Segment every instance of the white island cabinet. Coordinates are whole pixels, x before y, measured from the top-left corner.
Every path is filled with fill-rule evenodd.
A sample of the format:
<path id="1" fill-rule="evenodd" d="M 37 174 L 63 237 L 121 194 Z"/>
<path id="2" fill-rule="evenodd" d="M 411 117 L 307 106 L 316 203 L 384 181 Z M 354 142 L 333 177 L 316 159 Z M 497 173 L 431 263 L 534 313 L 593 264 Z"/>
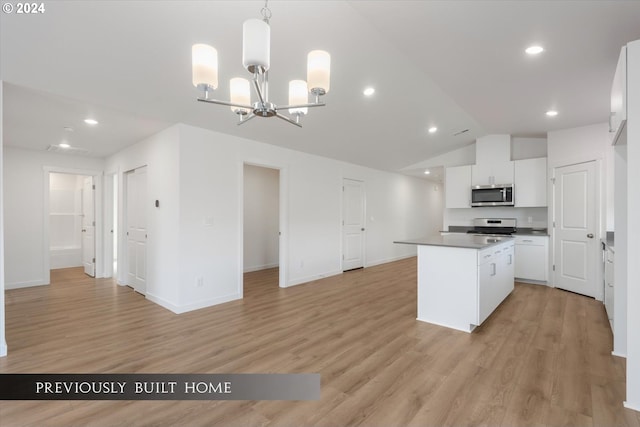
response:
<path id="1" fill-rule="evenodd" d="M 418 244 L 418 286 L 417 319 L 423 321 L 467 332 L 473 331 L 477 325 L 481 325 L 498 306 L 514 289 L 514 239 L 460 234 L 450 234 L 421 239 L 399 241 L 395 243 Z"/>

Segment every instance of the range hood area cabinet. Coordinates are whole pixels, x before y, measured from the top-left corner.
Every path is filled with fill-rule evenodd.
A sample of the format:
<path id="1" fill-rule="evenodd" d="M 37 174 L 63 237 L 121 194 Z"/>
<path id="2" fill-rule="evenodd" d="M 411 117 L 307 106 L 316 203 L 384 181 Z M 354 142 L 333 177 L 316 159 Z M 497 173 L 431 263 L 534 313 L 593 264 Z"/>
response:
<path id="1" fill-rule="evenodd" d="M 514 184 L 514 161 L 508 161 L 506 162 L 501 162 L 477 164 L 472 166 L 472 186 L 491 185 L 497 184 L 495 185 Z"/>
<path id="2" fill-rule="evenodd" d="M 489 135 L 477 139 L 476 144 L 476 164 L 472 166 L 472 185 L 514 184 L 514 163 L 511 159 L 511 137 L 508 135 Z"/>

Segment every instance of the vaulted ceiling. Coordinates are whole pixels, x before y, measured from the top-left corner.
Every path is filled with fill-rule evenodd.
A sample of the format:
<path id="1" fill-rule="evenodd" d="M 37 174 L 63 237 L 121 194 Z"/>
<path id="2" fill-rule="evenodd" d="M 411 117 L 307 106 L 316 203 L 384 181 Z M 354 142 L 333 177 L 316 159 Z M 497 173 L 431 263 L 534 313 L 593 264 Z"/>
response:
<path id="1" fill-rule="evenodd" d="M 325 98 L 327 106 L 310 110 L 300 129 L 276 119 L 255 119 L 239 127 L 230 108 L 196 102 L 198 93 L 191 83 L 191 44 L 202 42 L 217 47 L 220 64 L 220 85 L 214 97 L 228 100 L 228 79 L 248 75 L 241 65 L 242 23 L 249 18 L 259 18 L 263 1 L 45 1 L 45 13 L 26 15 L 0 14 L 1 31 L 0 75 L 4 83 L 3 137 L 5 145 L 41 150 L 64 140 L 101 158 L 175 123 L 179 122 L 388 171 L 408 170 L 422 160 L 471 144 L 478 137 L 490 133 L 507 133 L 517 136 L 545 136 L 548 131 L 608 121 L 610 86 L 621 46 L 640 37 L 640 1 L 322 1 L 272 1 L 270 95 L 276 103 L 287 104 L 288 80 L 306 78 L 306 52 L 315 49 L 326 49 L 332 57 L 331 90 Z M 531 44 L 541 44 L 546 50 L 535 58 L 523 52 Z M 100 124 L 88 129 L 82 120 L 90 115 Z M 376 88 L 372 97 L 362 95 L 367 85 Z M 551 108 L 560 113 L 552 119 L 544 114 Z M 431 125 L 439 129 L 434 133 L 426 132 Z"/>

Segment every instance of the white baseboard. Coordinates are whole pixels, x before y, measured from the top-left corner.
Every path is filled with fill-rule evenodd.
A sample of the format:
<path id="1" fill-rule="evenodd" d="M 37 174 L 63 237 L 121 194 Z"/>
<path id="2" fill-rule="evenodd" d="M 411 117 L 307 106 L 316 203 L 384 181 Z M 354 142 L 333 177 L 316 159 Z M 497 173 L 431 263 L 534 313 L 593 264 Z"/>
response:
<path id="1" fill-rule="evenodd" d="M 50 284 L 40 278 L 39 280 L 35 280 L 31 281 L 23 282 L 5 283 L 5 290 L 24 288 L 31 287 L 47 285 L 49 285 Z"/>
<path id="2" fill-rule="evenodd" d="M 625 402 L 624 400 L 623 405 L 625 408 L 640 412 L 640 403 L 636 404 L 633 404 L 626 401 Z"/>
<path id="3" fill-rule="evenodd" d="M 626 359 L 627 357 L 626 353 L 621 353 L 614 351 L 613 351 L 610 353 L 614 356 L 615 356 L 619 357 L 624 358 Z"/>
<path id="4" fill-rule="evenodd" d="M 528 284 L 533 284 L 537 285 L 550 286 L 548 282 L 546 281 L 542 281 L 527 279 L 520 278 L 514 277 L 514 280 L 517 282 Z"/>
<path id="5" fill-rule="evenodd" d="M 398 261 L 405 259 L 416 257 L 416 254 L 406 254 L 408 255 L 404 255 L 390 258 L 386 259 L 369 262 L 366 263 L 365 267 L 371 267 L 388 263 Z"/>
<path id="6" fill-rule="evenodd" d="M 6 342 L 2 342 L 1 344 L 0 342 L 0 357 L 6 357 L 8 352 L 8 348 L 6 344 Z"/>
<path id="7" fill-rule="evenodd" d="M 289 287 L 299 285 L 329 277 L 344 273 L 341 271 L 332 271 L 334 272 L 329 272 L 321 274 L 310 276 L 305 277 L 289 281 L 286 287 Z"/>
<path id="8" fill-rule="evenodd" d="M 277 267 L 279 266 L 279 263 L 275 262 L 277 263 L 261 265 L 257 266 L 245 267 L 243 271 L 245 273 L 258 271 Z"/>
<path id="9" fill-rule="evenodd" d="M 242 299 L 240 295 L 236 293 L 208 300 L 200 301 L 191 304 L 183 305 L 176 305 L 164 299 L 147 292 L 145 298 L 171 311 L 176 314 L 180 314 L 216 305 L 235 300 Z"/>
<path id="10" fill-rule="evenodd" d="M 239 293 L 232 294 L 204 301 L 200 301 L 193 303 L 185 305 L 179 307 L 179 311 L 177 313 L 179 314 L 196 310 L 213 306 L 232 301 L 237 300 L 243 298 Z"/>

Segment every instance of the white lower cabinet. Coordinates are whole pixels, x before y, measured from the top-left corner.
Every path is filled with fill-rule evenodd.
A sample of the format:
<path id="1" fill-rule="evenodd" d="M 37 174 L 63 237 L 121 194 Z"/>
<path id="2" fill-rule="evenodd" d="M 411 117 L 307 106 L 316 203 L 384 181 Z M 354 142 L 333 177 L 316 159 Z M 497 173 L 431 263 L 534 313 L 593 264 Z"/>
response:
<path id="1" fill-rule="evenodd" d="M 515 236 L 515 275 L 516 279 L 528 280 L 542 282 L 546 282 L 548 273 L 548 236 Z"/>
<path id="2" fill-rule="evenodd" d="M 605 260 L 605 308 L 610 322 L 613 330 L 613 326 L 614 318 L 613 320 L 614 308 L 614 252 L 608 247 L 605 252 L 606 259 Z"/>
<path id="3" fill-rule="evenodd" d="M 478 316 L 477 325 L 481 324 L 514 289 L 514 244 L 512 242 L 507 244 L 488 248 L 479 252 L 478 261 Z"/>

